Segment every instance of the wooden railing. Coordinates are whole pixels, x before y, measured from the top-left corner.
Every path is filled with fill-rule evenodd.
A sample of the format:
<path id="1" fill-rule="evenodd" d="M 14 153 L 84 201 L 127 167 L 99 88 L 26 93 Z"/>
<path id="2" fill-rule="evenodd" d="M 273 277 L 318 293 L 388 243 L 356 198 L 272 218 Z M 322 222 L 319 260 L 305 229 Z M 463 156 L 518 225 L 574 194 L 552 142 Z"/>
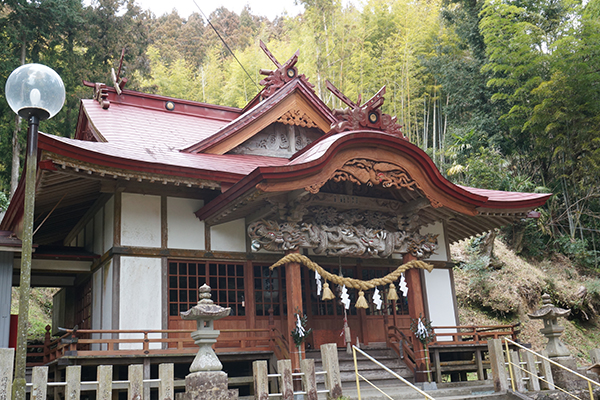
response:
<path id="1" fill-rule="evenodd" d="M 39 346 L 37 353 L 31 353 L 38 358 L 31 361 L 30 366 L 46 364 L 64 356 L 100 356 L 133 355 L 186 354 L 195 354 L 198 348 L 190 337 L 191 330 L 95 330 L 83 329 L 79 330 L 67 329 L 63 336 L 51 341 L 48 333 L 43 347 L 43 351 L 39 353 Z M 281 338 L 276 337 L 273 329 L 220 329 L 221 333 L 214 346 L 216 352 L 221 353 L 231 351 L 274 351 L 275 343 L 282 342 Z M 43 355 L 40 360 L 39 354 Z"/>
<path id="2" fill-rule="evenodd" d="M 388 342 L 391 347 L 405 363 L 409 369 L 414 375 L 416 368 L 416 358 L 414 352 L 414 348 L 412 342 L 413 335 L 411 335 L 410 339 L 399 329 L 395 326 L 388 326 Z"/>
<path id="3" fill-rule="evenodd" d="M 433 327 L 435 338 L 431 345 L 447 345 L 486 344 L 488 339 L 496 339 L 506 337 L 516 341 L 519 330 L 515 329 L 521 324 L 515 324 L 513 325 L 500 325 L 478 326 L 437 326 Z"/>
<path id="4" fill-rule="evenodd" d="M 467 347 L 475 345 L 485 345 L 488 339 L 496 339 L 506 337 L 516 340 L 519 332 L 517 328 L 520 324 L 510 325 L 470 326 L 437 326 L 433 328 L 435 340 L 429 344 L 430 350 L 429 354 L 431 367 L 441 373 L 444 368 L 449 370 L 450 366 L 443 365 L 439 360 L 439 352 L 460 352 L 466 350 L 476 352 L 475 358 L 471 361 L 458 361 L 453 364 L 462 363 L 451 367 L 458 370 L 472 368 L 479 373 L 478 375 L 483 376 L 481 358 L 481 354 Z M 395 326 L 388 326 L 388 344 L 398 355 L 412 372 L 416 373 L 418 360 L 415 354 L 413 343 L 415 339 L 413 333 L 407 334 Z"/>
<path id="5" fill-rule="evenodd" d="M 271 331 L 272 348 L 275 354 L 275 356 L 278 360 L 285 359 L 291 359 L 289 352 L 288 342 L 285 336 L 276 328 L 272 326 Z"/>

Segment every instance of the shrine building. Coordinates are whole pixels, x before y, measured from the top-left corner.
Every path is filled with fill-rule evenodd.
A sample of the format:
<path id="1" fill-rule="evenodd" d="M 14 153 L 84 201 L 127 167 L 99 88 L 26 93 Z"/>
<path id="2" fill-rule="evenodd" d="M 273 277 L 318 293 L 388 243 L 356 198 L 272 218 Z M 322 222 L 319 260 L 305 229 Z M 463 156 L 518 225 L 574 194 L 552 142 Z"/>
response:
<path id="1" fill-rule="evenodd" d="M 456 185 L 444 178 L 427 154 L 404 137 L 395 118 L 381 112 L 385 88 L 363 104 L 355 104 L 331 84 L 327 85 L 348 107 L 344 110 L 331 110 L 316 94 L 311 83 L 296 70 L 297 54 L 282 65 L 264 48 L 276 67 L 262 82 L 264 89 L 242 109 L 213 105 L 126 90 L 122 80 L 113 86 L 86 82 L 95 98 L 82 100 L 74 139 L 40 133 L 39 142 L 32 286 L 61 287 L 55 298 L 52 333 L 61 334 L 60 329 L 128 331 L 119 334 L 96 332 L 89 337 L 136 338 L 142 334 L 130 331 L 152 331 L 150 338 L 166 338 L 169 330 L 196 329 L 194 324 L 179 317 L 198 302 L 198 287 L 207 282 L 216 304 L 231 308 L 231 315 L 215 323 L 229 338 L 216 348 L 238 354 L 257 348 L 248 337 L 260 337 L 261 332 L 279 332 L 288 353 L 296 351 L 288 333 L 296 327 L 297 315 L 305 315 L 312 332 L 304 346 L 316 348 L 325 343 L 386 343 L 390 326 L 411 337 L 410 320 L 423 316 L 437 326 L 459 326 L 449 244 L 531 217 L 550 195 L 486 190 Z M 0 227 L 19 236 L 22 229 L 24 185 L 22 180 Z M 21 261 L 17 251 L 12 262 L 3 261 L 1 271 L 12 274 L 16 286 Z M 155 343 L 148 348 L 168 353 L 174 345 Z M 141 344 L 122 342 L 118 349 L 141 350 Z M 118 348 L 101 344 L 88 348 L 100 352 Z M 334 295 L 332 300 L 322 299 L 326 288 Z M 351 333 L 343 334 L 345 321 Z M 283 258 L 283 265 L 269 268 Z M 315 274 L 318 268 L 330 274 Z"/>

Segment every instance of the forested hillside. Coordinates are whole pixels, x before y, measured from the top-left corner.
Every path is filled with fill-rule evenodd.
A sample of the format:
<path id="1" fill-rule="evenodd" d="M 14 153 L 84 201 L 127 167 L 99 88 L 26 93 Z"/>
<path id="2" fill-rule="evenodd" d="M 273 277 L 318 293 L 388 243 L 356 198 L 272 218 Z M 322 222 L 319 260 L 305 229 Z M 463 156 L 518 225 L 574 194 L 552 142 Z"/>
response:
<path id="1" fill-rule="evenodd" d="M 384 112 L 397 116 L 407 137 L 430 154 L 442 173 L 455 183 L 491 189 L 551 192 L 555 194 L 541 212 L 541 218 L 528 220 L 502 231 L 503 238 L 516 252 L 539 260 L 563 253 L 582 275 L 596 276 L 600 268 L 600 66 L 600 0 L 427 0 L 367 0 L 361 9 L 332 0 L 300 0 L 306 11 L 295 18 L 281 17 L 271 21 L 246 8 L 239 15 L 222 7 L 208 16 L 210 23 L 199 13 L 184 19 L 174 13 L 158 17 L 140 8 L 133 0 L 95 0 L 87 7 L 79 0 L 4 0 L 0 5 L 0 78 L 2 88 L 11 71 L 24 62 L 39 62 L 51 66 L 63 77 L 67 90 L 67 103 L 62 112 L 39 127 L 46 132 L 66 136 L 74 134 L 79 98 L 91 96 L 91 90 L 80 85 L 82 80 L 112 84 L 110 69 L 118 67 L 122 49 L 126 49 L 122 75 L 128 78 L 127 88 L 212 103 L 242 107 L 259 92 L 260 69 L 274 67 L 257 45 L 261 39 L 281 62 L 300 49 L 298 68 L 315 86 L 316 93 L 330 106 L 341 107 L 339 100 L 324 88 L 329 79 L 351 99 L 368 98 L 386 84 Z M 22 166 L 12 154 L 23 156 L 25 130 L 8 107 L 2 92 L 0 103 L 0 190 L 8 199 Z"/>

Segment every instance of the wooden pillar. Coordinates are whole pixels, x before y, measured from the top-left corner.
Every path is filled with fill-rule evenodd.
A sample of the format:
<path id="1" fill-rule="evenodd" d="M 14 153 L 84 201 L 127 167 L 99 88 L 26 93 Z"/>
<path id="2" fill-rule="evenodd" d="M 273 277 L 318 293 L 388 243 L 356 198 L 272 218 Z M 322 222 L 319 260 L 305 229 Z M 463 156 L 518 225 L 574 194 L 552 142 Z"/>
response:
<path id="1" fill-rule="evenodd" d="M 285 265 L 286 273 L 286 286 L 287 308 L 287 332 L 283 332 L 289 342 L 288 348 L 291 358 L 293 371 L 300 371 L 300 354 L 298 354 L 298 349 L 292 340 L 291 333 L 296 328 L 296 319 L 295 314 L 298 313 L 302 316 L 303 311 L 301 283 L 301 264 L 292 262 Z M 287 254 L 300 252 L 297 250 L 292 250 L 287 252 Z M 304 345 L 303 343 L 299 351 L 304 352 Z"/>
<path id="2" fill-rule="evenodd" d="M 426 316 L 424 298 L 421 277 L 421 270 L 416 268 L 411 268 L 405 272 L 408 289 L 407 298 L 410 318 L 415 319 Z M 413 337 L 413 347 L 416 359 L 415 382 L 423 382 L 428 378 L 425 372 L 426 368 L 424 361 L 424 348 L 420 341 Z M 403 257 L 403 263 L 418 259 L 410 254 L 405 254 Z"/>
<path id="3" fill-rule="evenodd" d="M 256 329 L 256 318 L 255 320 L 256 312 L 255 300 L 254 283 L 254 279 L 258 278 L 262 279 L 262 277 L 255 277 L 253 273 L 253 266 L 251 261 L 246 261 L 244 264 L 244 305 L 246 321 L 246 329 Z"/>

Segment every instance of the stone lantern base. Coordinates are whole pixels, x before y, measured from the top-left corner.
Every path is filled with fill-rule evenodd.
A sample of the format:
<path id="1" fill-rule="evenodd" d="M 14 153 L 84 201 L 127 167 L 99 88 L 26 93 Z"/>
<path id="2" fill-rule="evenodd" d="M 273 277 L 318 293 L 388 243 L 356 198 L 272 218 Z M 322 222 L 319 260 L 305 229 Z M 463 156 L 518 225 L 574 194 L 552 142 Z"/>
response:
<path id="1" fill-rule="evenodd" d="M 551 369 L 554 382 L 555 385 L 568 391 L 580 389 L 587 389 L 588 386 L 586 381 L 576 377 L 571 373 L 551 363 Z M 577 362 L 575 358 L 571 356 L 565 356 L 561 357 L 550 357 L 550 359 L 573 371 L 578 372 Z"/>
<path id="2" fill-rule="evenodd" d="M 228 378 L 226 373 L 221 371 L 202 371 L 189 374 L 185 379 L 185 383 L 186 393 L 177 394 L 177 400 L 238 400 L 238 389 L 228 389 Z"/>

